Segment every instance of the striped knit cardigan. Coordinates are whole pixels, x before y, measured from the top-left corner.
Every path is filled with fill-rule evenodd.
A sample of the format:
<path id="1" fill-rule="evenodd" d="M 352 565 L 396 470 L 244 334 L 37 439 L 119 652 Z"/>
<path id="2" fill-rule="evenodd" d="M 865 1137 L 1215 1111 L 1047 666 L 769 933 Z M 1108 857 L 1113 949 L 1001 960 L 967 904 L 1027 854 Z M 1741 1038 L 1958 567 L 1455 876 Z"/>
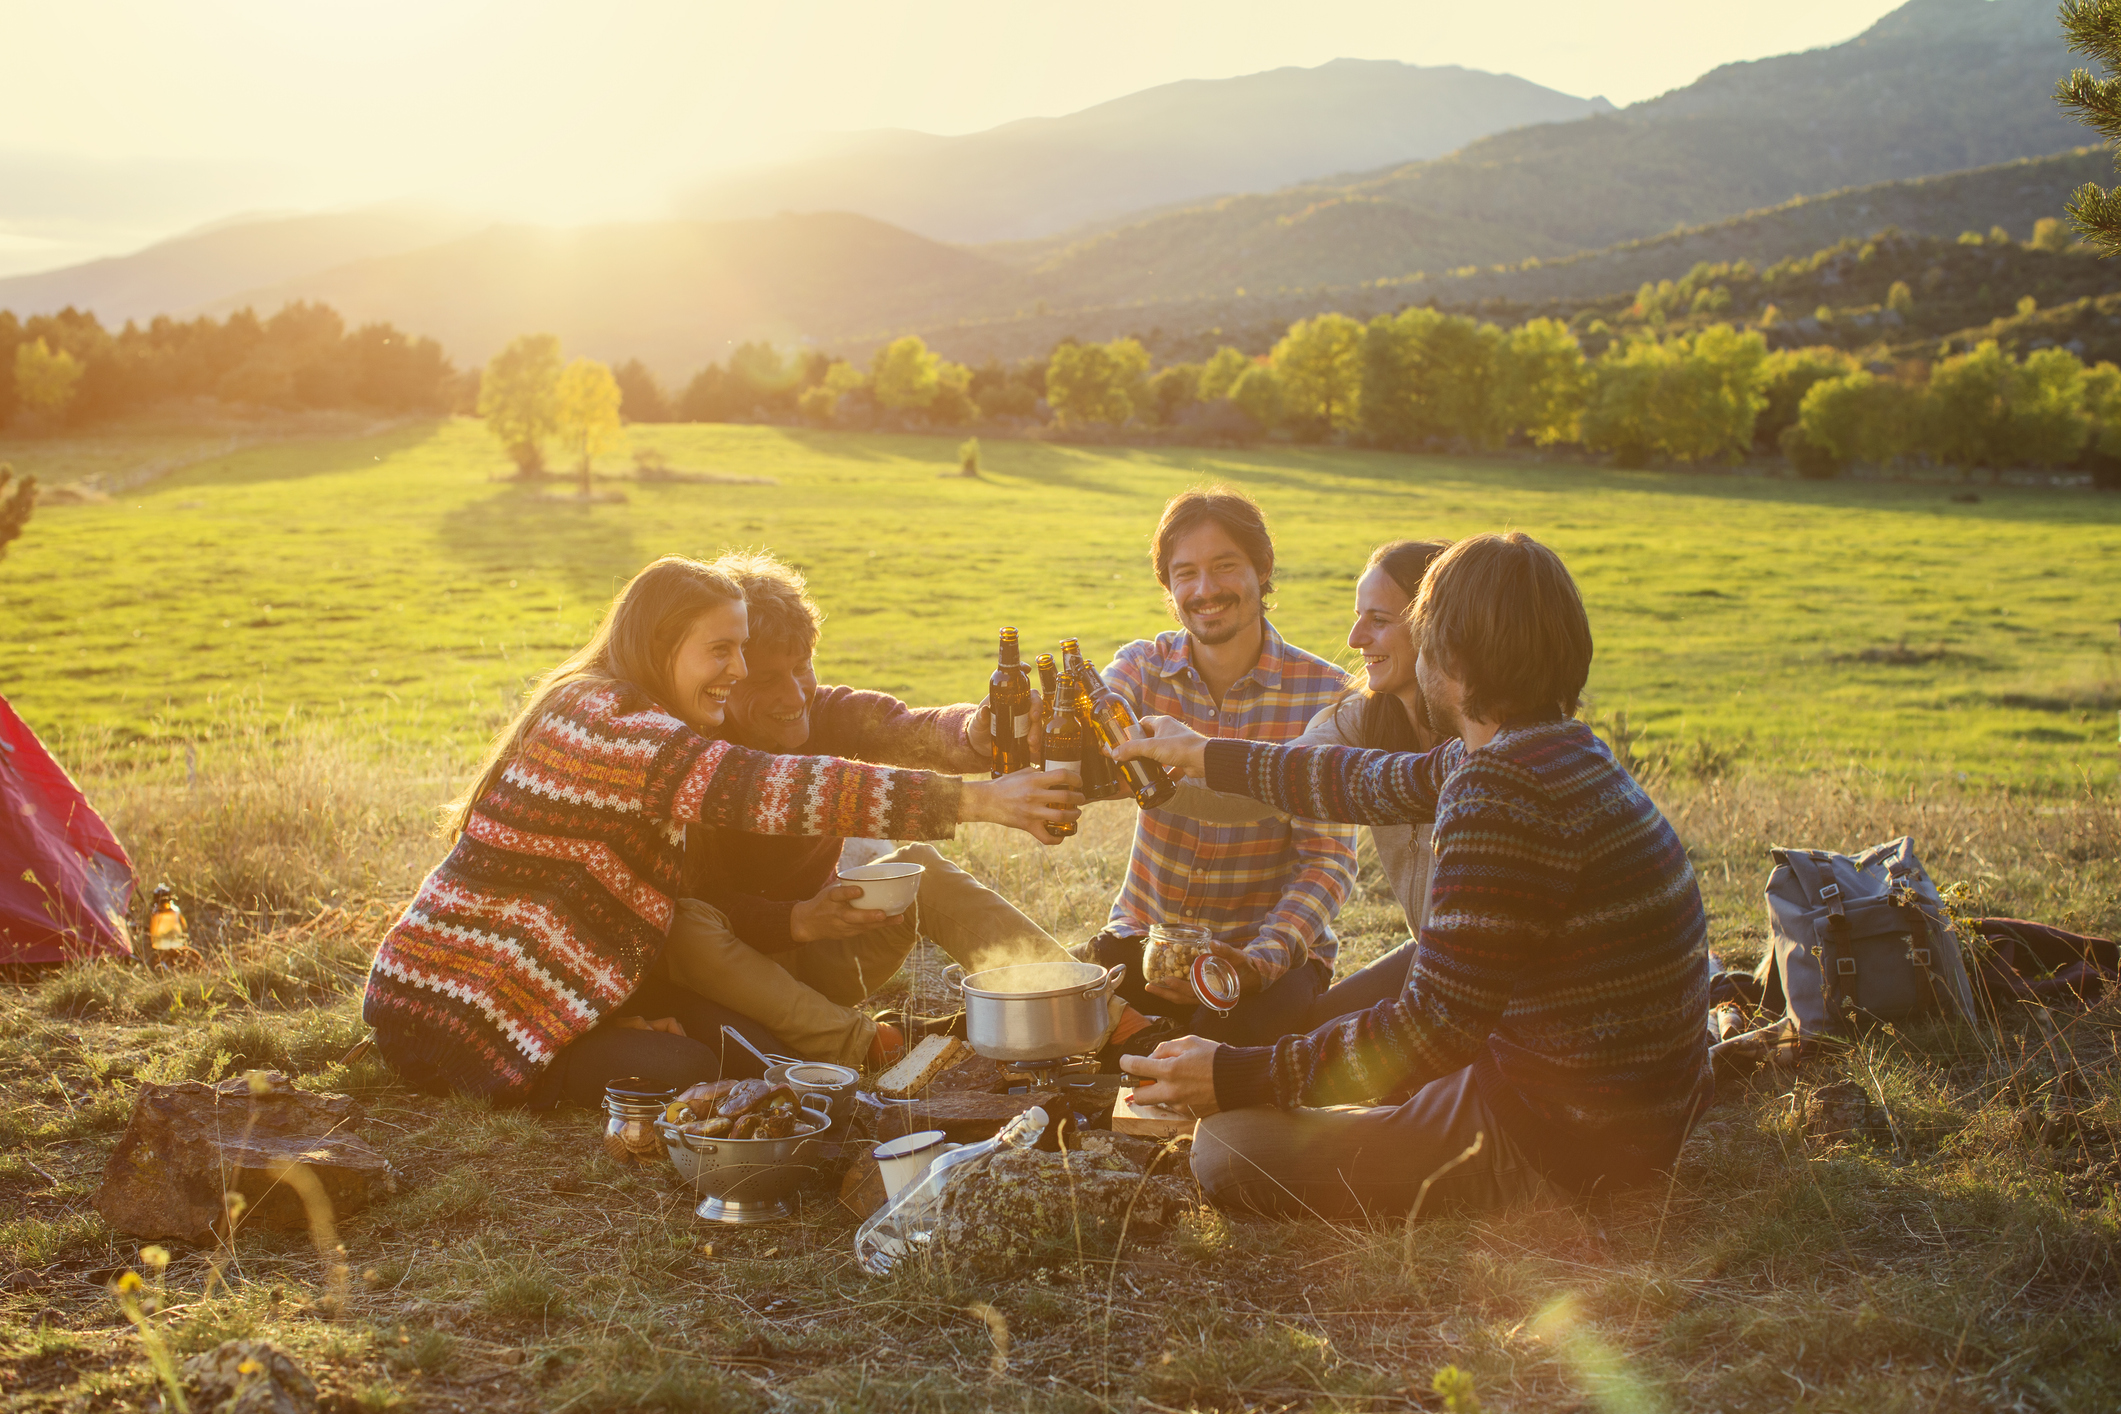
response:
<path id="1" fill-rule="evenodd" d="M 1586 726 L 1566 719 L 1506 728 L 1477 751 L 1456 740 L 1422 755 L 1215 741 L 1206 748 L 1207 783 L 1298 814 L 1373 825 L 1435 820 L 1432 901 L 1403 996 L 1270 1047 L 1220 1049 L 1215 1068 L 1216 1103 L 1224 1108 L 1271 1101 L 1286 1106 L 1376 1102 L 1472 1065 L 1476 1084 L 1511 1139 L 1548 1175 L 1577 1189 L 1638 1181 L 1669 1164 L 1713 1090 L 1707 1059 L 1707 965 L 1705 918 L 1692 866 L 1668 822 Z"/>
<path id="2" fill-rule="evenodd" d="M 532 727 L 493 788 L 477 801 L 461 836 L 386 936 L 372 965 L 363 1010 L 383 1056 L 411 1085 L 519 1102 L 558 1052 L 626 1001 L 661 952 L 681 880 L 686 828 L 692 822 L 769 833 L 932 839 L 954 834 L 960 783 L 948 777 L 860 765 L 832 758 L 771 756 L 701 736 L 630 684 L 586 684 L 567 693 Z"/>

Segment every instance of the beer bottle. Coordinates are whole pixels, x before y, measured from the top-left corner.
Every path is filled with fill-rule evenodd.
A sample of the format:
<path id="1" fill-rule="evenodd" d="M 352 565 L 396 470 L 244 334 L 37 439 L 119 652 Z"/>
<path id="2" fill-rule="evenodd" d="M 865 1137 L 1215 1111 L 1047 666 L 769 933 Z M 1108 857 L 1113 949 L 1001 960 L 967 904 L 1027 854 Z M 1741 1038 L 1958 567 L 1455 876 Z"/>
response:
<path id="1" fill-rule="evenodd" d="M 172 887 L 165 883 L 157 886 L 152 893 L 152 905 L 146 924 L 149 946 L 149 962 L 159 965 L 170 954 L 187 952 L 189 948 L 188 929 L 183 915 L 174 901 Z"/>
<path id="2" fill-rule="evenodd" d="M 1080 777 L 1083 771 L 1084 739 L 1080 721 L 1068 701 L 1059 690 L 1054 659 L 1051 654 L 1039 654 L 1036 663 L 1046 706 L 1044 725 L 1044 770 L 1072 770 Z M 1078 830 L 1075 821 L 1047 824 L 1048 832 L 1057 837 L 1073 836 Z"/>
<path id="3" fill-rule="evenodd" d="M 998 662 L 990 681 L 988 698 L 992 727 L 991 774 L 996 778 L 1031 767 L 1030 736 L 1032 697 L 1029 672 L 1020 660 L 1017 628 L 1005 627 L 1000 630 Z"/>
<path id="4" fill-rule="evenodd" d="M 1098 739 L 1110 749 L 1142 735 L 1133 714 L 1125 702 L 1105 688 L 1101 680 L 1085 666 L 1075 678 L 1077 707 L 1089 711 Z M 1143 759 L 1114 763 L 1140 809 L 1155 809 L 1176 794 L 1177 785 L 1159 763 Z M 1086 741 L 1085 757 L 1095 749 Z"/>
<path id="5" fill-rule="evenodd" d="M 1077 719 L 1083 745 L 1081 773 L 1086 801 L 1119 800 L 1129 798 L 1131 791 L 1111 760 L 1096 748 L 1097 734 L 1094 722 L 1088 710 L 1077 708 L 1073 688 L 1076 675 L 1089 669 L 1076 638 L 1060 639 L 1062 651 L 1060 670 L 1062 677 L 1062 694 Z"/>

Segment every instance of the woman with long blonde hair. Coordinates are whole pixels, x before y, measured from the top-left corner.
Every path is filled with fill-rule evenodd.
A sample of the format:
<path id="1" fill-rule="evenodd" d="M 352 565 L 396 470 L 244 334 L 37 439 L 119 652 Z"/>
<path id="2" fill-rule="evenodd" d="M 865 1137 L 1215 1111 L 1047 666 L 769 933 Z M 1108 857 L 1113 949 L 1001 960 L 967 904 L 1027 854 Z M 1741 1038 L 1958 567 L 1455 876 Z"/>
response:
<path id="1" fill-rule="evenodd" d="M 697 823 L 762 833 L 946 839 L 959 821 L 984 820 L 1020 828 L 1049 844 L 1043 825 L 1073 818 L 1082 800 L 1064 773 L 1028 773 L 968 783 L 934 773 L 880 768 L 832 758 L 771 756 L 714 739 L 730 687 L 745 676 L 746 605 L 738 585 L 706 564 L 670 555 L 646 567 L 621 590 L 588 642 L 539 680 L 514 720 L 498 734 L 447 821 L 455 843 L 384 939 L 372 966 L 363 1011 L 382 1055 L 409 1084 L 539 1107 L 595 1103 L 610 1079 L 635 1075 L 660 1088 L 718 1076 L 719 1049 L 696 1033 L 717 1011 L 657 975 L 681 877 L 686 826 Z"/>

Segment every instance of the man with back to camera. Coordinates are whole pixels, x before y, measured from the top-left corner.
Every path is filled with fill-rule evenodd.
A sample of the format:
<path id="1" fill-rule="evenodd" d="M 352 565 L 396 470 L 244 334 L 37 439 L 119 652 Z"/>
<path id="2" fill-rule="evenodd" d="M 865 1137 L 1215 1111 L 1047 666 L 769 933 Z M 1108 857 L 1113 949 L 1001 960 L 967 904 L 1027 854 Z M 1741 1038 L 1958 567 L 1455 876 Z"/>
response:
<path id="1" fill-rule="evenodd" d="M 1138 1011 L 1166 1018 L 1155 1034 L 1187 1031 L 1248 1044 L 1269 1042 L 1297 1026 L 1330 981 L 1337 945 L 1330 924 L 1347 896 L 1355 873 L 1354 827 L 1274 816 L 1238 824 L 1211 823 L 1161 808 L 1140 813 L 1125 879 L 1104 931 L 1076 951 L 1103 966 L 1128 965 L 1120 992 Z M 1343 670 L 1284 641 L 1264 615 L 1275 565 L 1273 544 L 1259 506 L 1234 490 L 1212 487 L 1187 490 L 1167 503 L 1152 540 L 1153 567 L 1181 629 L 1125 645 L 1103 672 L 1105 684 L 1140 715 L 1161 714 L 1204 732 L 1279 743 L 1295 739 L 1346 685 Z M 1186 981 L 1143 983 L 1142 950 L 1152 923 L 1205 924 L 1239 977 L 1243 995 L 1227 1018 L 1200 1004 Z M 1114 1046 L 1134 1039 L 1135 1018 L 1126 1018 L 1115 1033 Z"/>
<path id="2" fill-rule="evenodd" d="M 887 1062 L 905 1043 L 899 1024 L 863 1013 L 859 1004 L 897 973 L 917 940 L 916 925 L 968 971 L 1016 962 L 1070 959 L 1059 943 L 1013 905 L 923 843 L 864 842 L 879 862 L 916 862 L 925 869 L 913 914 L 896 916 L 852 906 L 859 888 L 836 883 L 845 840 L 835 838 L 756 835 L 711 828 L 688 837 L 685 890 L 672 921 L 667 952 L 673 980 L 758 1022 L 798 1057 L 857 1066 Z M 986 712 L 974 704 L 916 710 L 888 694 L 818 684 L 812 662 L 824 618 L 798 571 L 764 552 L 731 552 L 712 563 L 742 586 L 748 607 L 747 675 L 730 690 L 722 735 L 740 745 L 778 754 L 827 754 L 912 768 L 983 774 L 990 768 L 991 735 Z"/>
<path id="3" fill-rule="evenodd" d="M 1516 532 L 1461 540 L 1431 565 L 1414 606 L 1419 680 L 1431 724 L 1455 738 L 1422 755 L 1207 739 L 1172 721 L 1145 723 L 1155 737 L 1121 747 L 1299 815 L 1377 823 L 1435 821 L 1430 912 L 1401 995 L 1306 1033 L 1247 1049 L 1189 1036 L 1122 1059 L 1128 1072 L 1152 1079 L 1137 1096 L 1201 1114 L 1192 1168 L 1211 1198 L 1225 1208 L 1341 1219 L 1396 1211 L 1499 1207 L 1530 1196 L 1546 1180 L 1577 1192 L 1643 1183 L 1670 1165 L 1714 1090 L 1707 1056 L 1705 919 L 1693 870 L 1672 827 L 1585 724 L 1573 719 L 1592 656 L 1592 638 L 1579 594 L 1558 555 Z"/>

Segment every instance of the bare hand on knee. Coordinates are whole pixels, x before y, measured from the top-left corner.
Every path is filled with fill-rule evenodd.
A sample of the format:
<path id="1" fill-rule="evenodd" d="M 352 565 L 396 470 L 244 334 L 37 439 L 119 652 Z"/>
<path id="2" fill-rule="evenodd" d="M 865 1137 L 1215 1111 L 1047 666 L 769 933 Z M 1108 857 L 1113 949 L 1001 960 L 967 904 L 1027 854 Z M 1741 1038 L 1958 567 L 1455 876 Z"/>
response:
<path id="1" fill-rule="evenodd" d="M 894 916 L 880 910 L 853 908 L 848 901 L 860 897 L 864 890 L 858 885 L 831 885 L 812 898 L 795 904 L 790 915 L 790 935 L 795 942 L 802 943 L 849 938 L 869 931 L 891 921 Z"/>
<path id="2" fill-rule="evenodd" d="M 1221 1044 L 1192 1035 L 1162 1042 L 1149 1057 L 1123 1055 L 1120 1064 L 1127 1074 L 1154 1082 L 1136 1088 L 1134 1097 L 1138 1103 L 1170 1107 L 1203 1117 L 1217 1113 L 1214 1085 L 1214 1057 Z"/>

